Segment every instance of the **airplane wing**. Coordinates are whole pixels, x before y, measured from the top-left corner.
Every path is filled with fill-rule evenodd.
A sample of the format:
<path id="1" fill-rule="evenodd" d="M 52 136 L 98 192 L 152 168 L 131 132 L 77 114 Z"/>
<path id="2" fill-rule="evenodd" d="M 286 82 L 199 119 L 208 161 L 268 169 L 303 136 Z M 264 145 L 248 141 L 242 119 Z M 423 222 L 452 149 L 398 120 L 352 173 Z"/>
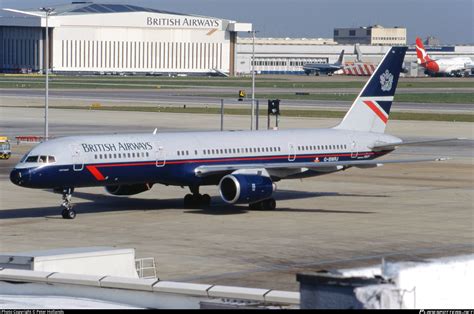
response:
<path id="1" fill-rule="evenodd" d="M 324 171 L 327 170 L 339 170 L 345 168 L 351 167 L 368 168 L 381 166 L 385 164 L 396 163 L 408 163 L 419 162 L 440 161 L 444 161 L 450 159 L 445 157 L 440 157 L 438 158 L 406 159 L 402 160 L 362 160 L 346 161 L 324 162 L 302 162 L 270 163 L 248 164 L 206 165 L 200 166 L 195 169 L 196 176 L 201 177 L 222 173 L 229 173 L 237 170 L 252 169 L 290 169 L 305 168 Z"/>
<path id="2" fill-rule="evenodd" d="M 426 144 L 442 142 L 458 140 L 462 140 L 465 138 L 449 138 L 447 139 L 430 140 L 420 141 L 405 142 L 389 143 L 377 143 L 373 146 L 371 147 L 373 151 L 392 150 L 399 146 L 416 145 L 422 144 Z"/>

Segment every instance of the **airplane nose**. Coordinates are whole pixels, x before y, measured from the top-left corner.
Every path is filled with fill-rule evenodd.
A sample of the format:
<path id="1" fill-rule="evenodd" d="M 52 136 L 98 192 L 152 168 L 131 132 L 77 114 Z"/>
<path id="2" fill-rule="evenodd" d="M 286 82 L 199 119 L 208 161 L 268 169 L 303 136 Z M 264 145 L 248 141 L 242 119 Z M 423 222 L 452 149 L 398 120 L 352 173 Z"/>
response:
<path id="1" fill-rule="evenodd" d="M 16 185 L 21 186 L 26 184 L 24 183 L 27 183 L 29 176 L 28 170 L 26 169 L 13 169 L 10 174 L 10 181 Z"/>

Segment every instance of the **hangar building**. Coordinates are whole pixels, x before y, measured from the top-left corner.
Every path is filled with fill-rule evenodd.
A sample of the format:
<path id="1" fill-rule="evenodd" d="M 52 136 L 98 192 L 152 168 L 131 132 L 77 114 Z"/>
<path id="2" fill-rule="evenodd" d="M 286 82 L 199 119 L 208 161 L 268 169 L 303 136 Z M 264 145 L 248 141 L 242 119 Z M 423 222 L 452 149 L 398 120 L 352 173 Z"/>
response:
<path id="1" fill-rule="evenodd" d="M 103 4 L 88 2 L 73 2 L 72 4 L 56 6 L 54 12 L 48 17 L 48 24 L 50 43 L 50 64 L 53 72 L 106 73 L 148 73 L 152 72 L 163 73 L 202 73 L 223 72 L 233 75 L 235 70 L 236 40 L 238 31 L 251 31 L 252 25 L 219 18 L 182 14 L 140 7 L 135 5 L 111 4 Z M 28 69 L 38 71 L 44 68 L 46 18 L 44 12 L 37 10 L 27 10 L 1 9 L 0 14 L 0 72 L 16 72 L 20 69 Z"/>

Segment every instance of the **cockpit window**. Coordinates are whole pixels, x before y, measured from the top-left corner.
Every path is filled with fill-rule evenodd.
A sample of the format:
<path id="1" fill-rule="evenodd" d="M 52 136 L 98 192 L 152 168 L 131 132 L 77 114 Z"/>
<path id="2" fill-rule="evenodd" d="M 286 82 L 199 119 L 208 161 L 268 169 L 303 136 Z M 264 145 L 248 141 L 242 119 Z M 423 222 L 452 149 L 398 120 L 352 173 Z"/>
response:
<path id="1" fill-rule="evenodd" d="M 24 161 L 28 163 L 29 162 L 36 163 L 38 160 L 38 156 L 30 156 Z"/>
<path id="2" fill-rule="evenodd" d="M 25 157 L 24 157 L 21 162 L 32 163 L 52 163 L 56 162 L 55 157 L 53 156 L 28 156 L 25 160 Z"/>

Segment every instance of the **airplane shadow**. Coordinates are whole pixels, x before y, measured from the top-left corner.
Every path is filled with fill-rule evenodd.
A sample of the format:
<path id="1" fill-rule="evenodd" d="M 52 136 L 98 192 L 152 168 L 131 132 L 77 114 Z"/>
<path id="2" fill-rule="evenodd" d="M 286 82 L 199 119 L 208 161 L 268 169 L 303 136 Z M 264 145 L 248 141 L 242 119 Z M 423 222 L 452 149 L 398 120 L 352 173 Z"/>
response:
<path id="1" fill-rule="evenodd" d="M 246 205 L 230 205 L 225 203 L 218 197 L 213 197 L 210 207 L 205 208 L 187 209 L 183 209 L 183 202 L 182 198 L 165 199 L 146 199 L 122 197 L 116 197 L 104 194 L 98 194 L 82 192 L 75 192 L 73 198 L 78 198 L 90 201 L 76 205 L 75 209 L 79 215 L 84 214 L 90 214 L 106 212 L 115 212 L 135 210 L 147 211 L 152 210 L 177 209 L 182 210 L 186 213 L 191 214 L 218 215 L 234 215 L 247 213 L 249 210 Z M 58 206 L 12 209 L 0 210 L 0 220 L 8 219 L 27 218 L 37 218 L 41 217 L 51 219 L 61 219 L 60 196 L 58 193 Z M 332 196 L 367 197 L 390 197 L 385 195 L 346 194 L 334 192 L 314 192 L 283 190 L 279 190 L 274 194 L 277 201 L 286 200 L 303 199 L 319 197 Z M 283 208 L 277 208 L 276 212 L 283 212 L 319 213 L 342 214 L 370 214 L 375 212 L 363 211 L 339 210 L 313 209 Z"/>

